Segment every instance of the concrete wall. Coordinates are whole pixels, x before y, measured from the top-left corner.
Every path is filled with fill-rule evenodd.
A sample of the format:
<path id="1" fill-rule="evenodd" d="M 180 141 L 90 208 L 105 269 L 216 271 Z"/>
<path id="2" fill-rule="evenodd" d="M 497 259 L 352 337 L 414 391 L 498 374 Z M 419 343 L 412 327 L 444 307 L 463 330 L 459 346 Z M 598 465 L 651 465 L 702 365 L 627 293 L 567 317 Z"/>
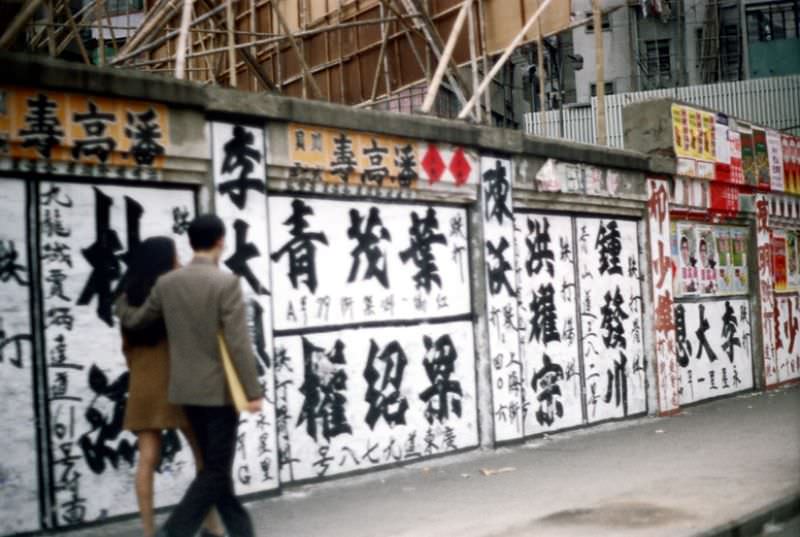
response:
<path id="1" fill-rule="evenodd" d="M 194 86 L 131 72 L 101 70 L 31 58 L 1 56 L 0 69 L 16 73 L 15 84 L 2 87 L 0 176 L 2 287 L 2 389 L 11 401 L 0 416 L 3 484 L 1 535 L 77 525 L 136 512 L 132 480 L 136 454 L 135 438 L 119 426 L 129 384 L 116 320 L 109 314 L 109 298 L 126 267 L 126 255 L 141 238 L 158 234 L 175 237 L 184 261 L 189 257 L 184 225 L 196 212 L 213 210 L 229 224 L 229 239 L 221 268 L 240 274 L 262 383 L 269 403 L 261 414 L 243 417 L 234 471 L 239 493 L 270 493 L 288 485 L 410 462 L 608 420 L 677 408 L 670 386 L 656 379 L 677 372 L 668 353 L 657 361 L 650 254 L 654 192 L 644 177 L 674 169 L 638 153 L 565 143 L 457 122 L 355 110 L 327 104 Z M 173 504 L 193 476 L 192 460 L 183 437 L 170 433 L 156 486 L 158 506 Z"/>

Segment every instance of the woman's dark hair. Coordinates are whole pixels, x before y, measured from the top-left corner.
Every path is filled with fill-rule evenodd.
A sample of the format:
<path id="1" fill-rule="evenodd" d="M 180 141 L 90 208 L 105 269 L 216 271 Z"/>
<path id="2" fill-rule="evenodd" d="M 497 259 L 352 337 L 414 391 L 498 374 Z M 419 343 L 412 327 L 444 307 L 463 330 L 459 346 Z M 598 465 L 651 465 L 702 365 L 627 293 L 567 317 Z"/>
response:
<path id="1" fill-rule="evenodd" d="M 133 258 L 122 284 L 122 289 L 129 304 L 137 307 L 142 305 L 147 298 L 157 279 L 174 268 L 176 249 L 174 241 L 167 237 L 153 237 L 147 239 L 140 244 L 133 253 Z M 142 329 L 133 331 L 124 329 L 123 332 L 130 345 L 154 345 L 166 338 L 166 327 L 163 320 L 159 320 Z"/>

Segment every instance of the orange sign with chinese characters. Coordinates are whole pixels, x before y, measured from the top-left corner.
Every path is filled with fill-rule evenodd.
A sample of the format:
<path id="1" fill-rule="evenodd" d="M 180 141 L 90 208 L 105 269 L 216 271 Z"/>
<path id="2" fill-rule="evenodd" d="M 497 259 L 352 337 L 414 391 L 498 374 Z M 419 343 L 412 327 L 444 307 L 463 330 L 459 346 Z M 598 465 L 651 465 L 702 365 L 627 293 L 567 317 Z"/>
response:
<path id="1" fill-rule="evenodd" d="M 297 179 L 317 179 L 327 183 L 415 189 L 419 178 L 419 163 L 416 143 L 411 140 L 389 136 L 295 124 L 289 124 L 290 177 Z"/>
<path id="2" fill-rule="evenodd" d="M 16 161 L 45 161 L 54 166 L 57 174 L 61 165 L 67 164 L 66 173 L 79 173 L 81 169 L 96 167 L 108 170 L 110 176 L 127 176 L 127 168 L 152 170 L 162 168 L 169 145 L 169 131 L 167 107 L 163 104 L 40 90 L 28 88 L 0 87 L 0 156 Z"/>

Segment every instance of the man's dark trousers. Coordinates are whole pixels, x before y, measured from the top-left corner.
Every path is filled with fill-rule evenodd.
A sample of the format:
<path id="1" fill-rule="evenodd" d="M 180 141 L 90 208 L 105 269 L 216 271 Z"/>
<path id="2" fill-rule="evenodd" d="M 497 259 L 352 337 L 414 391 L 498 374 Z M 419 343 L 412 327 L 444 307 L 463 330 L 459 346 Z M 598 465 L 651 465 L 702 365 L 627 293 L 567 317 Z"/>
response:
<path id="1" fill-rule="evenodd" d="M 180 502 L 171 514 L 164 527 L 170 537 L 192 537 L 199 529 L 204 518 L 212 506 L 216 507 L 229 535 L 233 537 L 255 537 L 252 522 L 248 514 L 235 495 L 232 477 L 232 470 L 237 440 L 238 414 L 231 406 L 187 406 L 183 408 L 197 440 L 203 463 L 203 467 L 194 480 Z"/>

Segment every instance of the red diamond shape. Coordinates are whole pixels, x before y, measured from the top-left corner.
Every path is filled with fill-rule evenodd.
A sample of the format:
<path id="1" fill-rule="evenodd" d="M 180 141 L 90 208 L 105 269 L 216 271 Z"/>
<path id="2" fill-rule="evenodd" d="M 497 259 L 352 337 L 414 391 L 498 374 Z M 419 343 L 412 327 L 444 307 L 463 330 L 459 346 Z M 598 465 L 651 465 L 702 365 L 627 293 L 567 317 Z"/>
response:
<path id="1" fill-rule="evenodd" d="M 464 153 L 464 149 L 459 147 L 456 150 L 450 162 L 449 169 L 453 176 L 454 176 L 456 185 L 460 186 L 466 183 L 472 168 Z"/>
<path id="2" fill-rule="evenodd" d="M 429 176 L 429 185 L 438 182 L 445 171 L 445 164 L 438 149 L 435 145 L 430 144 L 421 163 L 423 168 Z"/>

